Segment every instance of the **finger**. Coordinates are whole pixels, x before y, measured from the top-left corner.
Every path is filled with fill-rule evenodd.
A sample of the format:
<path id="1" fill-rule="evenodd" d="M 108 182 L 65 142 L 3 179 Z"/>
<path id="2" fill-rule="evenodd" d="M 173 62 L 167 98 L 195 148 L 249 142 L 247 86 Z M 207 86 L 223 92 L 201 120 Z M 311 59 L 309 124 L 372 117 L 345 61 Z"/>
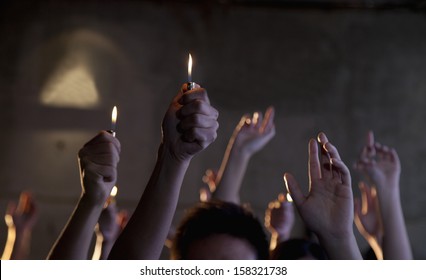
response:
<path id="1" fill-rule="evenodd" d="M 399 157 L 395 149 L 393 147 L 390 151 L 391 157 L 391 161 L 394 162 L 399 163 Z"/>
<path id="2" fill-rule="evenodd" d="M 310 139 L 309 144 L 308 143 L 309 147 L 308 154 L 309 152 L 308 167 L 310 185 L 313 180 L 316 180 L 321 178 L 320 163 L 318 155 L 318 148 L 317 141 L 314 139 Z"/>
<path id="3" fill-rule="evenodd" d="M 6 211 L 6 214 L 12 216 L 15 214 L 17 207 L 16 203 L 14 201 L 10 201 L 8 204 Z"/>
<path id="4" fill-rule="evenodd" d="M 217 131 L 216 133 L 217 128 L 191 128 L 183 133 L 182 135 L 182 139 L 186 142 L 192 143 L 193 142 L 202 143 L 206 142 L 210 143 L 214 141 L 215 140 L 217 136 Z"/>
<path id="5" fill-rule="evenodd" d="M 16 211 L 17 213 L 21 214 L 25 213 L 29 210 L 30 206 L 30 199 L 31 201 L 30 195 L 28 192 L 22 191 L 24 192 L 21 192 L 18 202 L 18 205 Z"/>
<path id="6" fill-rule="evenodd" d="M 254 126 L 257 131 L 260 131 L 263 121 L 263 117 L 264 119 L 262 112 L 255 112 L 253 115 L 253 124 Z"/>
<path id="7" fill-rule="evenodd" d="M 362 214 L 360 204 L 359 198 L 355 198 L 354 201 L 354 212 L 355 216 L 359 218 L 359 216 L 360 218 Z"/>
<path id="8" fill-rule="evenodd" d="M 375 142 L 374 135 L 373 131 L 371 130 L 369 130 L 367 134 L 366 141 L 366 145 L 369 147 L 373 147 Z"/>
<path id="9" fill-rule="evenodd" d="M 93 155 L 98 154 L 113 153 L 120 154 L 120 147 L 117 147 L 114 143 L 110 142 L 99 142 L 95 144 L 86 145 L 81 149 L 80 150 L 78 155 L 81 157 Z"/>
<path id="10" fill-rule="evenodd" d="M 103 154 L 86 156 L 79 158 L 81 159 L 82 167 L 85 167 L 86 162 L 91 162 L 95 163 L 99 165 L 108 166 L 115 166 L 117 165 L 119 161 L 119 157 L 117 154 L 113 154 L 109 153 L 110 154 Z"/>
<path id="11" fill-rule="evenodd" d="M 193 114 L 201 114 L 205 115 L 210 116 L 217 119 L 219 115 L 218 111 L 205 101 L 197 99 L 183 106 L 177 111 L 177 115 L 179 119 L 181 119 L 187 116 L 189 116 Z"/>
<path id="12" fill-rule="evenodd" d="M 288 192 L 292 195 L 293 200 L 297 207 L 301 206 L 305 200 L 306 199 L 301 190 L 297 182 L 294 177 L 290 174 L 285 172 L 284 177 L 284 181 L 286 186 L 287 192 Z"/>
<path id="13" fill-rule="evenodd" d="M 201 189 L 200 187 L 199 193 L 200 201 L 202 202 L 206 202 L 210 200 L 211 196 L 210 189 L 207 187 L 202 187 Z"/>
<path id="14" fill-rule="evenodd" d="M 201 88 L 201 86 L 199 84 L 195 83 L 193 83 L 193 89 L 189 90 L 188 87 L 188 83 L 184 83 L 181 87 L 181 91 L 184 93 L 188 91 L 192 91 L 192 90 Z"/>
<path id="15" fill-rule="evenodd" d="M 321 163 L 320 165 L 321 173 L 321 178 L 328 179 L 334 178 L 333 177 L 333 171 L 332 166 L 330 161 L 330 157 L 329 153 L 325 150 L 323 146 L 320 147 L 321 153 L 320 159 Z"/>
<path id="16" fill-rule="evenodd" d="M 116 137 L 112 136 L 109 132 L 105 131 L 100 131 L 97 135 L 86 143 L 83 147 L 88 146 L 97 145 L 101 143 L 109 143 L 109 142 L 113 144 L 120 153 L 121 149 L 121 145 L 120 142 Z"/>
<path id="17" fill-rule="evenodd" d="M 179 122 L 178 127 L 178 131 L 183 132 L 193 128 L 208 128 L 212 127 L 217 129 L 218 121 L 210 116 L 208 116 L 200 114 L 194 114 L 185 118 Z"/>
<path id="18" fill-rule="evenodd" d="M 365 156 L 370 157 L 370 158 L 376 156 L 375 142 L 374 135 L 372 130 L 369 130 L 367 134 L 366 142 L 365 153 L 364 151 Z"/>
<path id="19" fill-rule="evenodd" d="M 329 142 L 328 142 L 324 144 L 323 147 L 328 153 L 330 158 L 336 158 L 340 160 L 341 160 L 341 158 L 337 149 L 334 145 Z M 338 176 L 339 176 L 338 171 L 332 168 L 333 179 L 334 178 Z M 331 167 L 333 166 L 331 165 L 330 165 Z"/>
<path id="20" fill-rule="evenodd" d="M 329 142 L 329 141 L 325 133 L 324 132 L 320 132 L 317 137 L 317 141 L 322 145 L 323 145 L 328 142 Z"/>
<path id="21" fill-rule="evenodd" d="M 127 210 L 121 210 L 117 215 L 117 223 L 120 227 L 122 231 L 123 230 L 127 223 L 129 219 L 129 215 Z"/>
<path id="22" fill-rule="evenodd" d="M 368 211 L 368 202 L 366 186 L 364 182 L 359 182 L 359 187 L 361 195 L 361 213 L 364 215 L 366 215 Z"/>
<path id="23" fill-rule="evenodd" d="M 343 184 L 344 184 L 350 187 L 351 185 L 351 179 L 350 172 L 346 165 L 339 159 L 335 158 L 331 158 L 331 162 L 334 168 L 335 167 L 336 167 L 340 174 L 341 179 Z"/>
<path id="24" fill-rule="evenodd" d="M 272 107 L 268 107 L 265 113 L 265 116 L 262 123 L 260 130 L 262 132 L 271 130 L 274 126 L 274 121 L 275 111 L 273 107 L 271 106 Z"/>
<path id="25" fill-rule="evenodd" d="M 211 121 L 207 123 L 207 122 L 203 125 L 199 125 L 195 124 L 191 126 L 188 126 L 182 133 L 182 139 L 183 139 L 187 142 L 198 142 L 213 141 L 216 139 L 217 135 L 217 129 L 219 128 L 219 124 L 216 120 L 211 120 Z"/>
<path id="26" fill-rule="evenodd" d="M 185 105 L 195 100 L 201 100 L 207 102 L 209 105 L 210 103 L 206 90 L 202 88 L 198 88 L 193 90 L 185 92 L 179 100 L 179 104 L 184 105 Z"/>
<path id="27" fill-rule="evenodd" d="M 116 168 L 111 166 L 99 165 L 95 163 L 91 162 L 87 162 L 85 165 L 86 167 L 82 170 L 83 174 L 83 177 L 96 182 L 115 182 L 117 177 L 117 172 Z"/>
<path id="28" fill-rule="evenodd" d="M 324 146 L 325 149 L 329 154 L 331 158 L 336 158 L 340 160 L 341 160 L 341 158 L 337 149 L 334 145 L 329 142 L 325 143 Z"/>

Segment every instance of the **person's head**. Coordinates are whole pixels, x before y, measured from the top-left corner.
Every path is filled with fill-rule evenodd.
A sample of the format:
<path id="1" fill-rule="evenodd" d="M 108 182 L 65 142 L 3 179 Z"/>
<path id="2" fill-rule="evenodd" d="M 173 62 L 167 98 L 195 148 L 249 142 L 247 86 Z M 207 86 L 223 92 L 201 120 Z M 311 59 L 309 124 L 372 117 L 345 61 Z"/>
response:
<path id="1" fill-rule="evenodd" d="M 268 243 L 261 224 L 254 216 L 251 212 L 236 204 L 219 201 L 211 201 L 198 204 L 188 211 L 177 230 L 172 246 L 171 255 L 172 259 L 268 259 Z"/>
<path id="2" fill-rule="evenodd" d="M 323 249 L 319 244 L 303 239 L 289 239 L 277 245 L 277 246 L 271 253 L 271 259 L 278 260 L 324 260 L 328 259 L 327 255 Z"/>

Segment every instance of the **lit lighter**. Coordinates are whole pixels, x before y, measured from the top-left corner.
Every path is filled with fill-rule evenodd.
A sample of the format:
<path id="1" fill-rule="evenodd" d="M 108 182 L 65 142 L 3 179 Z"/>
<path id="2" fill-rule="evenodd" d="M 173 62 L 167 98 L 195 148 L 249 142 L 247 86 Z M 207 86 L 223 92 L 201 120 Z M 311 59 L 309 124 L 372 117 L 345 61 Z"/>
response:
<path id="1" fill-rule="evenodd" d="M 110 133 L 115 137 L 116 133 L 115 131 L 117 118 L 117 108 L 115 105 L 112 111 L 111 124 L 111 130 L 107 131 Z"/>
<path id="2" fill-rule="evenodd" d="M 187 88 L 188 90 L 192 90 L 194 88 L 195 84 L 196 83 L 192 82 L 192 68 L 193 62 L 191 54 L 189 52 L 188 67 L 188 79 Z"/>

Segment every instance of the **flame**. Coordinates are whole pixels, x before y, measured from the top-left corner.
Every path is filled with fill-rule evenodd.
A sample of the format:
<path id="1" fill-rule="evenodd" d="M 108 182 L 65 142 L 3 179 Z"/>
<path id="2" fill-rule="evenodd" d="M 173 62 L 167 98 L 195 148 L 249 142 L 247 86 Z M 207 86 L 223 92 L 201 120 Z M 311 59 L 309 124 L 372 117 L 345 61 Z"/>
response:
<path id="1" fill-rule="evenodd" d="M 293 202 L 293 200 L 289 192 L 288 194 L 287 192 L 286 197 L 287 201 L 289 202 Z"/>
<path id="2" fill-rule="evenodd" d="M 117 186 L 114 186 L 111 191 L 110 196 L 111 197 L 115 197 L 117 195 L 118 191 L 118 190 Z"/>
<path id="3" fill-rule="evenodd" d="M 114 106 L 112 112 L 112 117 L 111 119 L 113 127 L 116 123 L 117 117 L 117 108 L 118 107 Z"/>
<path id="4" fill-rule="evenodd" d="M 188 82 L 192 82 L 192 68 L 193 62 L 191 54 L 189 52 L 188 67 Z"/>

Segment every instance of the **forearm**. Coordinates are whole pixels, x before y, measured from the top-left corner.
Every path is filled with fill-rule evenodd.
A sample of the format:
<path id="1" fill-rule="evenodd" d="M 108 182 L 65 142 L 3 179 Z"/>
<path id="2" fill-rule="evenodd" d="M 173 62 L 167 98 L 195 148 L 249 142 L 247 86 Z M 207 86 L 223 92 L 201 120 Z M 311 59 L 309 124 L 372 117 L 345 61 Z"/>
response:
<path id="1" fill-rule="evenodd" d="M 213 198 L 224 201 L 239 204 L 240 202 L 239 192 L 247 169 L 248 163 L 250 159 L 250 155 L 241 151 L 238 147 L 232 146 L 228 147 L 223 160 L 217 177 L 216 184 L 216 189 L 213 194 Z"/>
<path id="2" fill-rule="evenodd" d="M 411 259 L 413 258 L 410 244 L 407 232 L 400 199 L 399 188 L 398 191 L 383 193 L 385 192 L 379 193 L 379 200 L 383 222 L 384 235 L 383 236 L 383 251 L 384 259 L 395 260 Z"/>
<path id="3" fill-rule="evenodd" d="M 189 164 L 189 160 L 185 163 L 172 158 L 165 151 L 163 147 L 160 147 L 156 166 L 137 207 L 134 213 L 123 231 L 112 248 L 109 259 L 159 259 L 175 212 L 183 179 Z"/>
<path id="4" fill-rule="evenodd" d="M 48 259 L 55 259 L 84 260 L 88 259 L 88 252 L 95 227 L 103 208 L 103 203 L 94 203 L 88 200 L 82 195 L 72 215 L 60 236 L 49 253 Z"/>

